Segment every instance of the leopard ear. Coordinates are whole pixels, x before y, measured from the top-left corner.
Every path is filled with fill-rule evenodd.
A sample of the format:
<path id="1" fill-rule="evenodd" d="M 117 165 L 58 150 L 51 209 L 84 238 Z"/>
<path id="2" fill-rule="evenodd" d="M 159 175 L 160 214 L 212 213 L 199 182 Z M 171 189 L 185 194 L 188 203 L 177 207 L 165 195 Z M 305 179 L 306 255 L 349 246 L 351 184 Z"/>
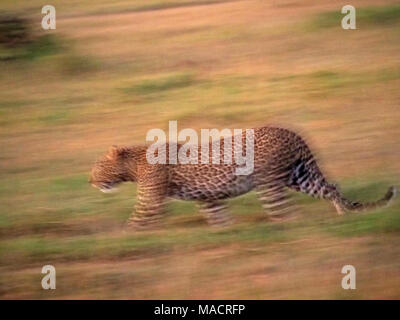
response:
<path id="1" fill-rule="evenodd" d="M 115 160 L 121 157 L 125 157 L 128 153 L 128 148 L 126 147 L 119 147 L 115 145 L 111 146 L 106 157 L 110 160 Z"/>
<path id="2" fill-rule="evenodd" d="M 110 147 L 108 153 L 106 157 L 110 160 L 114 160 L 117 159 L 119 152 L 119 150 L 118 146 L 114 145 Z"/>

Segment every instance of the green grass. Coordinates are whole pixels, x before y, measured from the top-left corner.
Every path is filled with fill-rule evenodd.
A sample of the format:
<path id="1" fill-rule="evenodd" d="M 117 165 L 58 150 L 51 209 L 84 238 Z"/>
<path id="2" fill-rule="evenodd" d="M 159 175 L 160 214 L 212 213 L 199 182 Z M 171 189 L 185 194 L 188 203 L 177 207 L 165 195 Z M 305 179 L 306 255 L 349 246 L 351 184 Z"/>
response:
<path id="1" fill-rule="evenodd" d="M 135 84 L 131 87 L 124 88 L 123 91 L 126 93 L 130 94 L 132 93 L 140 95 L 145 95 L 157 93 L 169 90 L 177 89 L 187 87 L 193 84 L 194 80 L 192 75 L 188 74 L 175 74 L 173 75 L 163 76 L 159 78 L 153 79 L 149 79 L 143 80 Z"/>
<path id="2" fill-rule="evenodd" d="M 331 233 L 344 237 L 356 237 L 371 234 L 382 234 L 399 232 L 400 228 L 400 206 L 397 200 L 390 208 L 381 208 L 372 212 L 350 213 L 344 217 L 337 219 L 326 225 L 326 230 Z M 371 183 L 366 187 L 361 187 L 360 185 L 353 181 L 351 189 L 345 191 L 345 196 L 353 201 L 370 202 L 377 200 L 385 194 L 388 184 L 378 183 Z"/>
<path id="3" fill-rule="evenodd" d="M 154 1 L 154 3 L 148 3 L 134 7 L 132 10 L 133 11 L 137 12 L 155 10 L 160 10 L 172 8 L 175 8 L 191 6 L 205 5 L 221 3 L 233 1 L 236 1 L 234 0 L 205 0 L 197 1 L 189 0 L 186 0 L 182 1 L 164 1 L 162 2 L 158 1 Z"/>
<path id="4" fill-rule="evenodd" d="M 38 221 L 47 221 L 42 227 L 39 223 L 31 225 L 31 234 L 36 227 L 38 234 L 45 232 L 51 236 L 45 238 L 29 235 L 1 241 L 0 260 L 6 264 L 12 261 L 39 262 L 45 259 L 53 261 L 76 260 L 110 259 L 140 255 L 145 252 L 162 251 L 167 252 L 177 248 L 195 247 L 200 248 L 225 244 L 246 243 L 261 245 L 277 242 L 285 242 L 298 240 L 304 237 L 326 233 L 342 237 L 356 237 L 370 234 L 397 233 L 400 228 L 399 205 L 372 213 L 349 214 L 342 217 L 337 217 L 333 208 L 327 213 L 311 216 L 307 214 L 292 222 L 281 224 L 270 224 L 259 221 L 255 221 L 239 224 L 225 230 L 214 230 L 206 228 L 204 224 L 190 224 L 199 219 L 197 211 L 191 202 L 175 202 L 170 205 L 170 213 L 166 220 L 169 227 L 157 234 L 147 233 L 134 235 L 126 234 L 110 237 L 106 234 L 81 236 L 79 231 L 83 228 L 77 224 L 69 225 L 72 215 L 81 222 L 85 216 L 83 210 L 92 212 L 101 204 L 101 210 L 109 210 L 113 212 L 113 221 L 121 212 L 120 228 L 130 210 L 119 211 L 126 195 L 111 196 L 98 202 L 85 205 L 82 200 L 78 201 L 76 208 L 70 210 L 63 205 L 46 217 L 42 216 Z M 50 184 L 51 198 L 64 203 L 68 199 L 73 199 L 85 189 L 82 174 L 68 178 L 53 179 Z M 261 206 L 253 193 L 230 201 L 232 213 L 239 219 L 249 219 L 256 212 L 261 212 Z M 353 191 L 349 190 L 346 194 L 350 199 L 359 198 L 374 199 L 382 188 L 380 184 Z M 322 208 L 323 204 L 306 196 L 301 196 L 298 202 L 305 208 L 316 205 Z M 62 232 L 56 237 L 58 228 L 51 234 L 52 228 L 61 227 L 55 221 L 64 225 L 74 237 L 67 236 Z M 96 223 L 108 223 L 110 217 L 99 214 Z"/>
<path id="5" fill-rule="evenodd" d="M 60 44 L 60 41 L 53 35 L 43 35 L 38 37 L 31 42 L 15 48 L 8 48 L 0 47 L 0 60 L 17 60 L 21 59 L 24 60 L 33 61 L 49 56 L 56 54 L 62 51 L 63 49 Z"/>
<path id="6" fill-rule="evenodd" d="M 355 213 L 353 215 L 340 220 L 332 224 L 326 226 L 327 231 L 335 235 L 343 237 L 356 237 L 369 235 L 373 234 L 377 235 L 379 234 L 398 233 L 400 229 L 400 223 L 399 206 L 384 210 L 382 208 L 376 212 L 370 213 L 363 213 L 359 214 Z"/>
<path id="7" fill-rule="evenodd" d="M 163 251 L 171 251 L 178 248 L 206 248 L 237 243 L 256 243 L 260 245 L 293 239 L 293 234 L 288 233 L 283 226 L 263 224 L 235 227 L 220 231 L 207 230 L 201 227 L 190 228 L 184 231 L 163 231 L 157 234 L 122 235 L 109 237 L 107 234 L 95 236 L 91 235 L 86 236 L 62 237 L 50 237 L 46 238 L 27 236 L 20 237 L 11 241 L 3 240 L 0 246 L 0 257 L 3 265 L 19 262 L 40 263 L 43 259 L 51 261 L 81 261 L 97 259 L 115 259 L 125 257 L 129 257 Z"/>

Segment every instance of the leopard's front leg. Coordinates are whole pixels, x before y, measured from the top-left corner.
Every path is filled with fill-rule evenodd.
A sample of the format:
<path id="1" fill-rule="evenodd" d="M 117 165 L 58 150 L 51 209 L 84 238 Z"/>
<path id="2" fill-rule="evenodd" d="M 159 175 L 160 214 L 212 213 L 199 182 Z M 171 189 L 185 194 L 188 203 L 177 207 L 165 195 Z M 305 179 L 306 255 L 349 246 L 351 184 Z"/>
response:
<path id="1" fill-rule="evenodd" d="M 165 167 L 158 165 L 145 165 L 138 169 L 139 175 L 138 179 L 137 194 L 137 201 L 133 212 L 127 223 L 128 227 L 136 230 L 149 229 L 159 224 L 164 211 L 165 199 L 167 191 L 167 173 Z"/>

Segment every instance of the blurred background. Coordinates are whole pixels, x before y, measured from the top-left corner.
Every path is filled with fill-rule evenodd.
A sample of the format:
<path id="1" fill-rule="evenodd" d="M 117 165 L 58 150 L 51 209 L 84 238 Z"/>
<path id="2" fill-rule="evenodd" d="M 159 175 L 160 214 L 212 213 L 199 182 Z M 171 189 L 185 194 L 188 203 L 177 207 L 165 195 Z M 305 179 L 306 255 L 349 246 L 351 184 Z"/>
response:
<path id="1" fill-rule="evenodd" d="M 43 1 L 1 0 L 0 10 L 0 299 L 106 299 L 345 299 L 400 298 L 400 202 L 376 212 L 339 217 L 329 203 L 296 194 L 300 217 L 295 221 L 271 224 L 264 222 L 261 206 L 253 193 L 229 201 L 237 224 L 222 230 L 210 230 L 192 202 L 172 202 L 164 229 L 137 233 L 122 231 L 135 203 L 135 184 L 124 184 L 116 194 L 102 194 L 87 183 L 92 162 L 113 144 L 128 145 L 145 142 L 146 131 L 153 128 L 168 129 L 168 120 L 178 120 L 178 128 L 248 128 L 268 124 L 276 124 L 295 129 L 309 142 L 329 180 L 340 184 L 345 195 L 354 200 L 374 200 L 383 195 L 389 185 L 399 184 L 400 128 L 400 4 L 391 0 L 359 0 L 349 3 L 356 7 L 357 30 L 342 30 L 340 9 L 349 1 L 272 0 L 189 0 Z M 41 268 L 46 264 L 54 265 L 57 273 L 57 290 L 43 290 Z M 349 263 L 357 270 L 357 290 L 343 290 L 341 268 Z M 41 8 L 49 3 L 56 8 L 56 30 L 43 30 Z"/>

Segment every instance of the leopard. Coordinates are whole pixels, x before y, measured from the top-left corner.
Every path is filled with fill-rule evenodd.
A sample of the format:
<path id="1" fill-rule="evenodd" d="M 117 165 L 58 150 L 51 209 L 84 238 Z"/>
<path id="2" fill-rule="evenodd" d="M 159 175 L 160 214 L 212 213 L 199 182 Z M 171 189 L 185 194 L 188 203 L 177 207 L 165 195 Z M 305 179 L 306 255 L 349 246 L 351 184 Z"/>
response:
<path id="1" fill-rule="evenodd" d="M 253 128 L 254 166 L 252 172 L 246 175 L 237 175 L 235 171 L 240 165 L 236 162 L 228 163 L 222 162 L 172 163 L 168 160 L 164 163 L 149 163 L 146 156 L 147 145 L 120 146 L 112 145 L 106 154 L 97 159 L 91 171 L 89 181 L 91 185 L 105 193 L 115 191 L 118 185 L 124 182 L 137 182 L 137 197 L 134 210 L 125 225 L 136 230 L 148 229 L 160 223 L 166 211 L 165 207 L 169 199 L 175 199 L 196 202 L 209 225 L 226 227 L 234 222 L 226 201 L 255 190 L 267 221 L 283 221 L 295 215 L 296 210 L 291 197 L 292 191 L 303 193 L 313 197 L 330 201 L 339 215 L 349 212 L 358 212 L 375 209 L 389 205 L 397 195 L 397 188 L 391 185 L 385 195 L 377 201 L 364 203 L 348 200 L 340 190 L 338 185 L 327 181 L 309 147 L 303 138 L 292 130 L 276 126 L 265 126 Z M 212 157 L 213 144 L 218 142 L 221 160 L 225 157 L 224 143 L 232 141 L 226 138 L 209 142 L 207 150 L 198 146 L 196 156 L 200 159 L 205 156 Z M 246 143 L 247 135 L 242 132 L 242 143 Z M 168 159 L 169 145 L 166 141 L 166 158 Z M 178 144 L 178 152 L 182 145 Z"/>

